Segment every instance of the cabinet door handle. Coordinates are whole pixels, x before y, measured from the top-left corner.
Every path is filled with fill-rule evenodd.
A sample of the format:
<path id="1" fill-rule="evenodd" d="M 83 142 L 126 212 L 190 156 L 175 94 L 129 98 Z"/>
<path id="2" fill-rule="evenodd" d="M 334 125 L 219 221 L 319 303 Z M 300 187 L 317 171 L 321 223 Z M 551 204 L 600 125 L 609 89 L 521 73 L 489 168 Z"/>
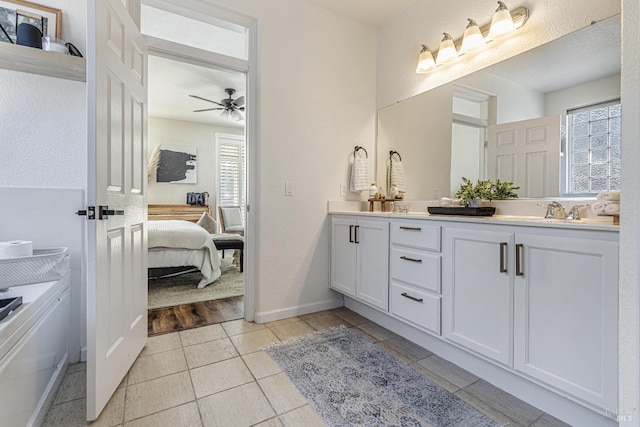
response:
<path id="1" fill-rule="evenodd" d="M 354 242 L 353 235 L 353 231 L 354 225 L 350 225 L 349 228 L 349 242 L 352 243 Z"/>
<path id="2" fill-rule="evenodd" d="M 506 262 L 505 264 L 506 259 L 505 255 L 507 248 L 508 243 L 506 242 L 501 242 L 500 245 L 500 270 L 498 270 L 502 273 L 506 273 L 507 271 Z"/>
<path id="3" fill-rule="evenodd" d="M 355 243 L 358 244 L 360 243 L 359 238 L 359 229 L 360 227 L 361 226 L 357 225 L 355 227 Z"/>
<path id="4" fill-rule="evenodd" d="M 421 227 L 414 227 L 401 226 L 399 227 L 401 230 L 416 231 L 421 231 Z"/>
<path id="5" fill-rule="evenodd" d="M 407 294 L 408 293 L 403 293 L 400 295 L 406 298 L 410 299 L 414 301 L 422 303 L 423 301 L 423 299 L 421 298 L 417 298 Z"/>
<path id="6" fill-rule="evenodd" d="M 404 256 L 401 256 L 400 259 L 417 263 L 422 263 L 422 259 L 417 259 Z"/>
<path id="7" fill-rule="evenodd" d="M 516 276 L 523 276 L 524 274 L 524 270 L 523 259 L 521 259 L 521 251 L 525 245 L 521 244 L 517 244 L 515 245 L 516 263 Z"/>

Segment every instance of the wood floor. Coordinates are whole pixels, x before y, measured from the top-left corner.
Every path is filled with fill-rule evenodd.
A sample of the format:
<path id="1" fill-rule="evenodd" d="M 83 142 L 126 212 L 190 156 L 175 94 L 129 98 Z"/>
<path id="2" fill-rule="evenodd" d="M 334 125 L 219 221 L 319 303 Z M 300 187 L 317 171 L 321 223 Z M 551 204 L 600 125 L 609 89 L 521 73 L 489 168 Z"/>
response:
<path id="1" fill-rule="evenodd" d="M 148 335 L 150 336 L 163 334 L 173 332 L 239 319 L 244 317 L 243 304 L 243 297 L 239 296 L 216 300 L 152 309 L 148 310 Z"/>

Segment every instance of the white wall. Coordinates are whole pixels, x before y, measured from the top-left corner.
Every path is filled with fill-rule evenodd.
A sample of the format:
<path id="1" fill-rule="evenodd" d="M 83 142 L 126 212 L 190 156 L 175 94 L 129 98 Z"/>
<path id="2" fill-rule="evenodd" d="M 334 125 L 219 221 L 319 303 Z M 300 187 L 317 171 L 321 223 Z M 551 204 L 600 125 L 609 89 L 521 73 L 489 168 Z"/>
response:
<path id="1" fill-rule="evenodd" d="M 611 101 L 620 97 L 620 74 L 610 76 L 595 80 L 579 85 L 552 92 L 545 95 L 545 115 L 559 115 L 566 116 L 566 111 L 570 109 L 578 108 L 602 102 Z"/>
<path id="2" fill-rule="evenodd" d="M 329 230 L 327 216 L 327 200 L 340 199 L 340 183 L 347 183 L 349 156 L 355 145 L 363 145 L 370 154 L 371 163 L 375 144 L 375 82 L 376 34 L 374 29 L 352 19 L 343 17 L 300 0 L 209 0 L 209 4 L 218 4 L 236 12 L 259 19 L 259 118 L 260 122 L 257 161 L 258 204 L 250 207 L 257 220 L 256 318 L 261 321 L 296 313 L 295 306 L 309 311 L 340 300 L 339 295 L 329 290 Z M 293 182 L 294 197 L 284 197 L 284 181 Z"/>
<path id="3" fill-rule="evenodd" d="M 186 204 L 186 192 L 208 192 L 210 196 L 210 205 L 214 205 L 216 190 L 215 146 L 215 133 L 226 133 L 243 135 L 243 131 L 236 128 L 224 128 L 198 123 L 152 117 L 148 119 L 148 152 L 151 153 L 158 146 L 194 148 L 197 150 L 197 172 L 198 176 L 196 184 L 176 184 L 160 182 L 155 182 L 155 175 L 148 185 L 148 204 Z"/>
<path id="4" fill-rule="evenodd" d="M 640 134 L 640 51 L 640 3 L 636 0 L 623 0 L 622 77 L 621 93 L 622 107 L 622 185 L 620 247 L 619 321 L 619 408 L 628 412 L 634 419 L 622 425 L 640 426 L 640 376 L 638 364 L 640 359 L 640 333 L 638 324 L 640 319 L 640 225 L 637 214 L 640 210 L 640 170 L 637 166 L 640 162 L 640 145 L 638 141 Z"/>

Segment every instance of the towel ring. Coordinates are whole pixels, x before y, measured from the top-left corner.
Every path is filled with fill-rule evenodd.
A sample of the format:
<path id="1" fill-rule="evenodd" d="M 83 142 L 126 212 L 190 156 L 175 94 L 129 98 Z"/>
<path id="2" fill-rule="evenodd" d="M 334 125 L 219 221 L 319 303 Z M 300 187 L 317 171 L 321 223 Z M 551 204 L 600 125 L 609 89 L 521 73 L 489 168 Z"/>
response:
<path id="1" fill-rule="evenodd" d="M 366 149 L 364 147 L 360 146 L 355 146 L 354 151 L 354 159 L 357 151 L 362 150 L 365 152 L 366 158 L 368 158 L 368 153 Z"/>
<path id="2" fill-rule="evenodd" d="M 399 153 L 396 151 L 390 151 L 389 156 L 390 154 L 390 159 L 392 160 L 394 154 L 398 156 L 399 161 L 402 161 L 400 153 Z"/>

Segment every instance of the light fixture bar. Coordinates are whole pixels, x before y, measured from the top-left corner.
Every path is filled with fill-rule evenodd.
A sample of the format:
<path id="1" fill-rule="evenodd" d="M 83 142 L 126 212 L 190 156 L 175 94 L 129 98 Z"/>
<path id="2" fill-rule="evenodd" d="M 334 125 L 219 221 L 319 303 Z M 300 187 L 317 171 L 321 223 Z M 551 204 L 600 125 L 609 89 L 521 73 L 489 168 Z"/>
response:
<path id="1" fill-rule="evenodd" d="M 525 7 L 522 6 L 510 11 L 514 24 L 515 29 L 521 28 L 525 24 L 529 17 L 529 10 Z M 490 22 L 480 27 L 481 33 L 488 43 L 493 41 L 487 38 L 490 28 L 491 24 Z M 461 51 L 461 47 L 463 38 L 461 37 L 454 40 L 454 44 L 460 56 L 464 55 L 466 53 Z M 437 59 L 438 50 L 432 52 L 433 57 Z"/>

